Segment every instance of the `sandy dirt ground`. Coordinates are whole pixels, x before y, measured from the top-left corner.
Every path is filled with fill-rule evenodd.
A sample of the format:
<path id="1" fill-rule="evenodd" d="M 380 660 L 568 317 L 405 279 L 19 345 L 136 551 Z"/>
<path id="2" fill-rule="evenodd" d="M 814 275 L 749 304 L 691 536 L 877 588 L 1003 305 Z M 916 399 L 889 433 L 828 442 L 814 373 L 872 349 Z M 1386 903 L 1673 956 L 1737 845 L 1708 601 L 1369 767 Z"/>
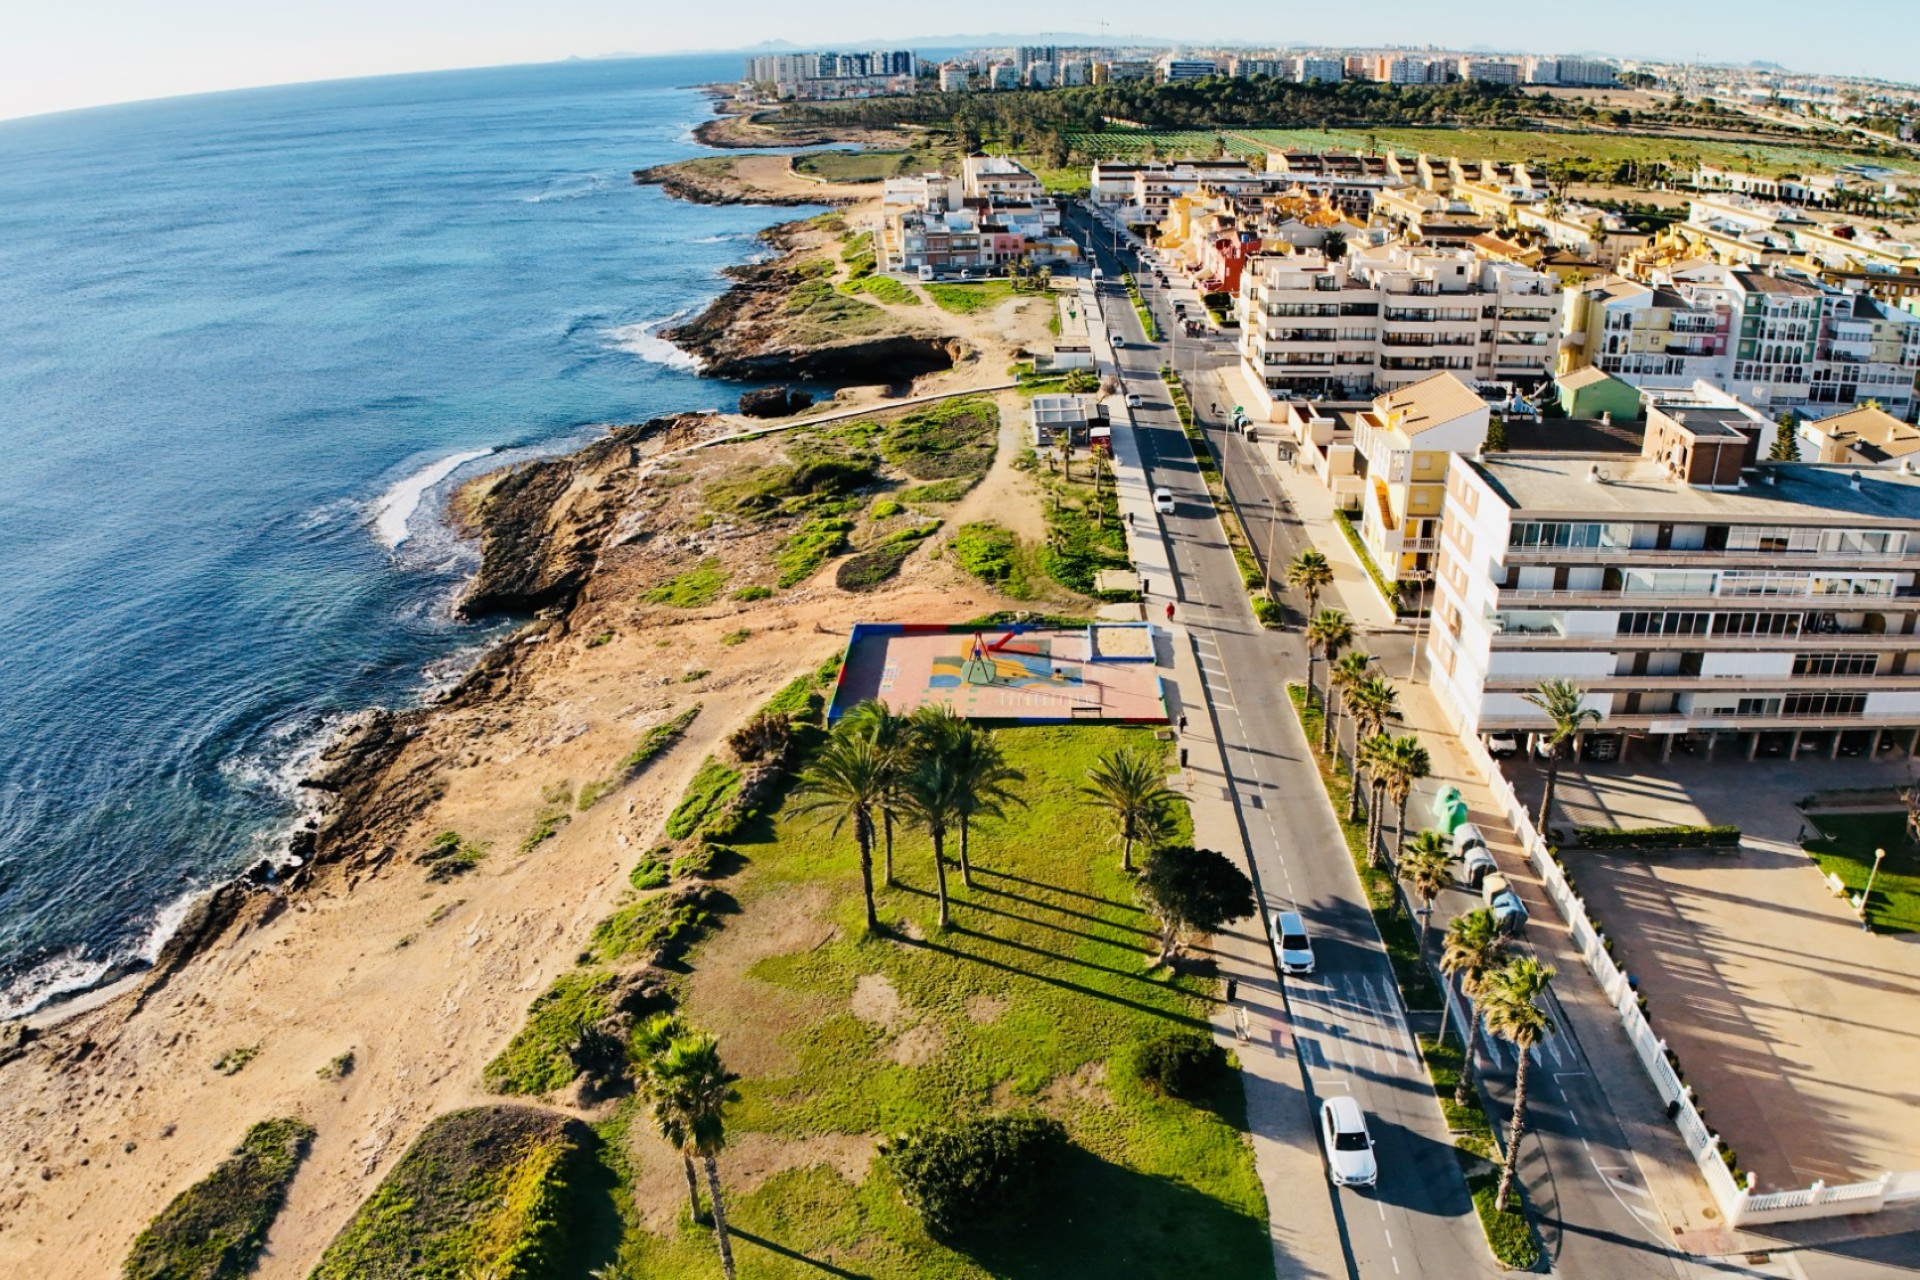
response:
<path id="1" fill-rule="evenodd" d="M 766 602 L 681 611 L 635 604 L 641 588 L 710 553 L 736 566 L 734 586 L 768 577 L 767 548 L 717 530 L 652 543 L 597 573 L 561 637 L 526 646 L 514 692 L 503 701 L 442 712 L 394 767 L 430 771 L 438 797 L 388 856 L 371 866 L 337 872 L 188 964 L 164 986 L 73 1015 L 0 1073 L 0 1275 L 53 1278 L 114 1274 L 133 1237 L 171 1197 L 213 1169 L 257 1120 L 302 1115 L 319 1133 L 271 1235 L 261 1277 L 303 1277 L 332 1237 L 433 1115 L 486 1100 L 480 1072 L 520 1026 L 529 1000 L 574 963 L 594 924 L 619 902 L 632 864 L 658 840 L 665 815 L 700 762 L 727 732 L 783 684 L 837 652 L 855 618 L 955 620 L 1011 605 L 922 548 L 891 587 L 856 599 L 832 587 L 832 563 L 809 582 Z M 1045 341 L 1046 303 L 1017 298 L 986 314 L 953 317 L 927 303 L 905 309 L 976 344 L 977 358 L 916 385 L 918 394 L 1000 382 L 1018 344 Z M 947 516 L 951 524 L 989 514 L 1031 538 L 1042 534 L 1032 478 L 1009 465 L 1023 442 L 1024 399 L 1005 393 L 1001 451 L 988 478 Z M 609 775 L 647 729 L 698 701 L 704 708 L 682 743 L 584 812 L 569 802 L 559 834 L 523 854 L 521 844 L 553 797 Z M 433 885 L 413 857 L 442 829 L 486 843 L 489 852 L 476 871 Z M 663 1150 L 644 1160 L 640 1183 L 661 1197 L 644 1211 L 670 1218 L 683 1192 L 676 1163 Z M 684 454 L 687 471 L 773 457 L 780 437 Z M 768 1176 L 803 1156 L 774 1145 L 734 1158 L 734 1176 Z M 871 1152 L 863 1139 L 818 1157 L 858 1169 Z M 255 1051 L 242 1070 L 224 1075 L 213 1064 L 235 1049 Z M 346 1052 L 355 1063 L 344 1079 L 324 1079 L 321 1069 Z M 719 638 L 747 627 L 746 642 L 723 646 Z"/>

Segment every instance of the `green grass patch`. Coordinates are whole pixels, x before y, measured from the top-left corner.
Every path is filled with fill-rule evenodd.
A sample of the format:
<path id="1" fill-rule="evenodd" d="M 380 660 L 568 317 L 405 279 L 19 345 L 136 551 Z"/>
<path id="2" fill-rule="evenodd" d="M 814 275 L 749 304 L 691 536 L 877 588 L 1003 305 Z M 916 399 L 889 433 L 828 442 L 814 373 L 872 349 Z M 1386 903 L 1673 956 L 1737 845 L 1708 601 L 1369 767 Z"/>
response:
<path id="1" fill-rule="evenodd" d="M 666 823 L 666 833 L 671 839 L 679 840 L 691 837 L 726 807 L 738 793 L 742 780 L 741 772 L 709 756 L 702 764 Z"/>
<path id="2" fill-rule="evenodd" d="M 251 1045 L 237 1046 L 226 1051 L 212 1063 L 212 1068 L 216 1073 L 226 1076 L 236 1075 L 254 1060 L 260 1051 L 261 1045 L 256 1043 Z"/>
<path id="3" fill-rule="evenodd" d="M 1122 274 L 1122 280 L 1142 325 L 1144 333 L 1149 341 L 1159 341 L 1162 337 L 1157 321 L 1147 305 L 1132 273 L 1128 272 Z"/>
<path id="4" fill-rule="evenodd" d="M 484 1070 L 485 1086 L 494 1093 L 537 1095 L 565 1086 L 577 1074 L 570 1053 L 584 1028 L 606 1017 L 612 1010 L 611 996 L 619 980 L 602 969 L 575 969 L 563 974 L 529 1006 L 527 1021 L 509 1044 Z"/>
<path id="5" fill-rule="evenodd" d="M 901 306 L 916 306 L 921 304 L 921 298 L 913 289 L 901 281 L 890 276 L 878 275 L 864 275 L 845 282 L 842 286 L 843 291 L 863 293 L 883 304 Z"/>
<path id="6" fill-rule="evenodd" d="M 1495 1204 L 1499 1176 L 1497 1168 L 1456 1147 L 1476 1210 L 1490 1249 L 1501 1264 L 1513 1271 L 1532 1271 L 1542 1259 L 1539 1244 L 1526 1210 L 1526 1196 L 1518 1181 L 1510 1190 L 1508 1205 L 1504 1212 L 1496 1211 Z"/>
<path id="7" fill-rule="evenodd" d="M 672 719 L 651 727 L 629 755 L 622 760 L 620 768 L 627 776 L 635 773 L 667 750 L 682 737 L 701 711 L 701 704 L 695 703 Z"/>
<path id="8" fill-rule="evenodd" d="M 588 1190 L 597 1173 L 589 1154 L 594 1142 L 591 1132 L 571 1118 L 527 1107 L 492 1106 L 451 1113 L 434 1119 L 329 1246 L 311 1280 L 464 1280 L 482 1276 L 516 1280 L 553 1280 L 584 1272 Z"/>
<path id="9" fill-rule="evenodd" d="M 708 557 L 695 566 L 644 593 L 641 598 L 644 602 L 679 608 L 699 608 L 710 604 L 717 599 L 730 576 L 730 572 L 722 561 L 715 557 Z"/>
<path id="10" fill-rule="evenodd" d="M 827 279 L 807 279 L 791 288 L 784 309 L 788 339 L 798 346 L 818 345 L 849 337 L 874 336 L 893 328 L 893 320 L 885 311 L 854 296 L 841 292 Z"/>
<path id="11" fill-rule="evenodd" d="M 833 507 L 878 481 L 872 458 L 840 455 L 815 450 L 787 463 L 741 470 L 711 484 L 703 495 L 711 510 L 758 519 L 800 515 L 825 507 Z"/>
<path id="12" fill-rule="evenodd" d="M 743 643 L 750 638 L 753 633 L 749 628 L 739 628 L 723 635 L 720 639 L 723 646 L 736 646 Z"/>
<path id="13" fill-rule="evenodd" d="M 901 492 L 899 496 L 902 501 L 911 504 L 947 504 L 960 501 L 978 481 L 979 477 L 951 479 L 910 487 Z"/>
<path id="14" fill-rule="evenodd" d="M 1369 906 L 1406 1004 L 1412 1009 L 1426 1011 L 1440 1009 L 1440 993 L 1421 955 L 1415 924 L 1406 912 L 1390 872 L 1367 865 L 1365 819 L 1350 823 L 1344 820 L 1351 788 L 1345 759 L 1330 761 L 1318 751 L 1324 722 L 1319 706 L 1307 704 L 1304 686 L 1289 683 L 1287 691 L 1300 721 L 1366 895 Z"/>
<path id="15" fill-rule="evenodd" d="M 846 548 L 846 535 L 854 526 L 851 520 L 837 516 L 812 516 L 782 542 L 775 553 L 774 562 L 779 572 L 778 585 L 783 588 L 792 586 L 812 576 L 829 558 Z"/>
<path id="16" fill-rule="evenodd" d="M 1823 874 L 1839 875 L 1851 896 L 1863 892 L 1874 864 L 1874 850 L 1883 847 L 1887 854 L 1874 881 L 1867 919 L 1875 932 L 1920 932 L 1920 855 L 1906 839 L 1904 811 L 1881 813 L 1812 815 L 1811 822 L 1820 829 L 1823 838 L 1809 841 L 1804 846 Z"/>
<path id="17" fill-rule="evenodd" d="M 683 898 L 677 894 L 660 894 L 631 903 L 599 922 L 592 935 L 589 952 L 595 962 L 608 964 L 633 958 L 672 960 L 711 923 L 711 914 L 699 901 Z M 677 858 L 669 870 L 670 877 L 690 874 Z"/>
<path id="18" fill-rule="evenodd" d="M 741 588 L 733 593 L 732 598 L 740 602 L 752 602 L 770 598 L 776 593 L 772 587 L 757 584 Z"/>
<path id="19" fill-rule="evenodd" d="M 803 152 L 792 156 L 791 165 L 794 171 L 828 182 L 839 183 L 869 183 L 911 174 L 926 161 L 921 153 L 908 149 L 894 150 L 830 150 Z"/>
<path id="20" fill-rule="evenodd" d="M 940 528 L 940 522 L 934 521 L 927 524 L 904 529 L 889 536 L 879 544 L 844 560 L 836 571 L 835 585 L 841 590 L 857 593 L 874 590 L 896 575 L 905 560 L 921 542 Z"/>
<path id="21" fill-rule="evenodd" d="M 942 309 L 955 314 L 970 315 L 997 306 L 1015 295 L 1016 291 L 1011 282 L 1003 280 L 988 280 L 975 283 L 933 283 L 923 286 L 928 296 Z"/>
<path id="22" fill-rule="evenodd" d="M 1065 1125 L 1072 1146 L 1033 1194 L 1011 1198 L 990 1231 L 961 1232 L 951 1244 L 930 1238 L 879 1161 L 851 1179 L 824 1164 L 786 1170 L 730 1196 L 729 1219 L 742 1233 L 776 1243 L 780 1252 L 748 1248 L 741 1274 L 798 1278 L 818 1272 L 795 1253 L 861 1276 L 965 1280 L 1010 1276 L 1144 1280 L 1187 1272 L 1202 1257 L 1207 1276 L 1238 1280 L 1272 1276 L 1266 1207 L 1253 1165 L 1237 1082 L 1197 1106 L 1144 1084 L 1134 1067 L 1137 1046 L 1170 1030 L 1203 1030 L 1216 981 L 1193 974 L 1146 970 L 1154 923 L 1136 904 L 1116 849 L 1075 793 L 1096 756 L 1119 747 L 1163 750 L 1148 730 L 1093 725 L 1004 729 L 1000 736 L 1028 806 L 973 829 L 976 890 L 950 873 L 956 930 L 936 928 L 930 846 L 905 826 L 896 834 L 897 887 L 877 887 L 880 916 L 895 929 L 889 937 L 864 938 L 857 858 L 848 833 L 782 806 L 734 841 L 748 862 L 729 885 L 746 913 L 811 913 L 838 928 L 754 961 L 744 982 L 768 993 L 768 1007 L 722 1004 L 695 979 L 682 1006 L 688 1020 L 721 1033 L 723 1050 L 745 1037 L 773 1038 L 749 1059 L 728 1124 L 735 1141 L 757 1134 L 804 1143 L 819 1134 L 897 1134 L 922 1123 L 1041 1106 Z M 630 1215 L 618 1259 L 625 1275 L 701 1280 L 716 1273 L 710 1234 L 690 1226 L 653 1230 Z M 899 1013 L 888 1025 L 854 1016 L 854 990 L 891 990 Z M 697 945 L 686 959 L 698 974 L 708 949 L 728 945 L 722 932 Z"/>
<path id="23" fill-rule="evenodd" d="M 997 447 L 1000 419 L 996 403 L 987 398 L 965 398 L 942 401 L 913 411 L 889 423 L 880 437 L 879 448 L 883 458 L 918 481 L 930 481 L 983 476 L 991 465 Z"/>
<path id="24" fill-rule="evenodd" d="M 1100 467 L 1107 477 L 1099 488 L 1057 478 L 1049 481 L 1045 512 L 1048 528 L 1047 543 L 1038 550 L 1039 566 L 1058 583 L 1082 595 L 1096 595 L 1097 575 L 1103 570 L 1132 568 L 1126 550 L 1124 523 L 1118 505 L 1116 487 L 1107 464 L 1097 457 L 1077 463 L 1076 477 L 1087 477 L 1092 467 Z"/>
<path id="25" fill-rule="evenodd" d="M 268 1230 L 284 1202 L 286 1193 L 315 1133 L 312 1127 L 299 1119 L 285 1118 L 253 1124 L 235 1151 L 209 1174 L 176 1196 L 136 1239 L 122 1269 L 123 1280 L 237 1280 L 249 1274 L 265 1246 Z"/>
<path id="26" fill-rule="evenodd" d="M 1492 1127 L 1484 1111 L 1475 1099 L 1463 1107 L 1454 1102 L 1464 1056 L 1455 1028 L 1453 1036 L 1443 1042 L 1424 1034 L 1417 1037 L 1434 1089 L 1450 1132 L 1454 1134 L 1474 1152 L 1483 1153 L 1492 1149 Z"/>
<path id="27" fill-rule="evenodd" d="M 519 846 L 519 852 L 524 855 L 534 852 L 544 843 L 554 838 L 570 820 L 570 815 L 566 808 L 557 805 L 544 808 L 537 812 L 533 824 Z"/>
<path id="28" fill-rule="evenodd" d="M 1028 555 L 1012 531 L 994 522 L 975 522 L 960 526 L 951 543 L 956 560 L 964 570 L 1014 599 L 1032 598 L 1033 590 L 1027 564 Z"/>

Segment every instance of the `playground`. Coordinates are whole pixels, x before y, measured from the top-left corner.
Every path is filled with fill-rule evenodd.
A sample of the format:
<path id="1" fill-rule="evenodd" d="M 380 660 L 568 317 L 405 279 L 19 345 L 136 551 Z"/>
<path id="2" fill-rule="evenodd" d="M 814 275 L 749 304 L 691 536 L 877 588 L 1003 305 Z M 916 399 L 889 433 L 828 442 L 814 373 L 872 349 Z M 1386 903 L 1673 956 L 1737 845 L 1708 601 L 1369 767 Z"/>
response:
<path id="1" fill-rule="evenodd" d="M 1078 722 L 1165 723 L 1168 719 L 1156 659 L 1153 631 L 1147 623 L 1097 624 L 1076 628 L 1037 628 L 1021 624 L 993 627 L 861 623 L 853 628 L 828 716 L 831 723 L 851 707 L 871 697 L 904 714 L 926 705 L 946 705 L 963 718 L 1038 724 Z"/>

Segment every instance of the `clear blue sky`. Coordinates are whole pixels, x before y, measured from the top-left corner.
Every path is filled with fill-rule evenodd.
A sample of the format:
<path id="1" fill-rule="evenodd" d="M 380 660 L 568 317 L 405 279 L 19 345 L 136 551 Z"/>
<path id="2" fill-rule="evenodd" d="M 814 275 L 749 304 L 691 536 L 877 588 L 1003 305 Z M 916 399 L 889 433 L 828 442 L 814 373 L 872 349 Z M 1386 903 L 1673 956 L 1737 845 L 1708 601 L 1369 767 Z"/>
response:
<path id="1" fill-rule="evenodd" d="M 1738 0 L 1734 4 L 1631 0 L 1573 3 L 1549 0 L 1478 6 L 1415 0 L 1368 0 L 1358 5 L 1240 0 L 1185 7 L 1134 0 L 1070 3 L 1027 0 L 982 0 L 963 6 L 920 6 L 887 0 L 834 0 L 811 6 L 787 0 L 118 0 L 14 0 L 0 26 L 0 118 L 102 103 L 263 84 L 605 54 L 727 48 L 778 38 L 811 47 L 913 43 L 934 35 L 1095 30 L 1103 17 L 1115 39 L 1130 34 L 1202 42 L 1225 41 L 1478 45 L 1535 52 L 1593 51 L 1722 61 L 1773 60 L 1798 69 L 1897 78 L 1920 76 L 1920 0 L 1845 0 L 1834 8 L 1843 21 L 1802 0 Z"/>

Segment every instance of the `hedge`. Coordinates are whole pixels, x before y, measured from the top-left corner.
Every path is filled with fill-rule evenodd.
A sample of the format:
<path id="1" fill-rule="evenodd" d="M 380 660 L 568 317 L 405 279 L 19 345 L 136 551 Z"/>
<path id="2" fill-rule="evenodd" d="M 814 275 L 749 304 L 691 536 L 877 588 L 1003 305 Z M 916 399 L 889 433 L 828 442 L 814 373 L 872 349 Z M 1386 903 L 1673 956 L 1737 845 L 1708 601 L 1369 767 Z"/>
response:
<path id="1" fill-rule="evenodd" d="M 1674 825 L 1627 828 L 1595 827 L 1575 827 L 1579 844 L 1588 848 L 1680 848 L 1733 847 L 1740 843 L 1742 833 L 1740 827 L 1731 825 L 1701 826 Z"/>

